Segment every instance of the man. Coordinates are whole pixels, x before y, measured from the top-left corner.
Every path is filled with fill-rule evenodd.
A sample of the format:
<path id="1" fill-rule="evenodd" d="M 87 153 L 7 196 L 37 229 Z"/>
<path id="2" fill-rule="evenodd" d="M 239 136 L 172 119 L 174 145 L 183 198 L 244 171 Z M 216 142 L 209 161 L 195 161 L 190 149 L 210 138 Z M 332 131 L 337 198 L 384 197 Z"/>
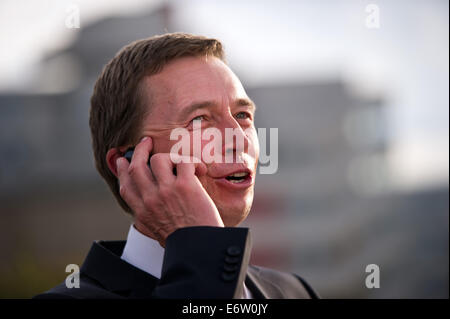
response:
<path id="1" fill-rule="evenodd" d="M 132 214 L 133 218 L 127 241 L 106 242 L 98 241 L 94 243 L 80 271 L 80 287 L 68 289 L 64 283 L 37 297 L 44 298 L 312 298 L 318 297 L 304 280 L 295 275 L 248 265 L 251 247 L 249 229 L 237 227 L 247 216 L 252 205 L 259 148 L 254 122 L 255 105 L 249 98 L 239 80 L 226 64 L 221 43 L 217 40 L 181 33 L 172 33 L 137 41 L 123 48 L 106 66 L 96 83 L 91 101 L 90 123 L 96 167 L 108 184 L 123 209 Z M 177 128 L 187 131 L 189 151 L 181 154 L 173 151 L 177 141 L 170 136 Z M 214 129 L 222 135 L 212 141 L 203 137 L 197 146 L 193 137 L 198 130 Z M 206 161 L 195 149 L 205 151 L 208 146 L 216 161 Z M 229 129 L 233 129 L 236 138 L 223 138 Z M 124 156 L 131 147 L 134 151 L 129 162 Z M 234 158 L 232 162 L 224 160 L 229 154 Z"/>

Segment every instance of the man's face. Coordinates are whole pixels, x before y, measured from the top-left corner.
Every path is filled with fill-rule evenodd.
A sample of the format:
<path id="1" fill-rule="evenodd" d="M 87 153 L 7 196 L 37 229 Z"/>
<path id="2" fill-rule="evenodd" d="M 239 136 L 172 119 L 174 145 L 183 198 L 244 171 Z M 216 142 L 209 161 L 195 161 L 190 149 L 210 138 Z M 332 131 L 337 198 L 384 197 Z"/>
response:
<path id="1" fill-rule="evenodd" d="M 143 79 L 142 87 L 151 105 L 149 113 L 144 120 L 141 136 L 150 136 L 153 140 L 153 153 L 170 153 L 173 145 L 178 141 L 169 139 L 172 129 L 179 127 L 187 129 L 193 142 L 194 128 L 194 119 L 196 120 L 195 127 L 200 126 L 203 133 L 206 128 L 214 128 L 221 132 L 221 139 L 201 139 L 201 150 L 208 144 L 221 145 L 220 154 L 222 161 L 218 161 L 208 164 L 202 159 L 208 169 L 207 174 L 198 178 L 218 209 L 225 226 L 235 226 L 242 222 L 248 214 L 252 204 L 254 192 L 254 182 L 259 153 L 258 139 L 254 125 L 254 104 L 248 97 L 241 83 L 234 73 L 219 59 L 215 57 L 185 57 L 173 61 L 166 65 L 160 73 Z M 245 143 L 244 149 L 232 139 L 225 142 L 225 128 L 235 129 L 235 131 Z M 225 154 L 232 155 L 240 160 L 233 163 L 225 162 Z M 248 176 L 242 179 L 238 179 L 229 175 L 236 173 L 248 172 Z M 189 155 L 193 155 L 192 141 Z"/>

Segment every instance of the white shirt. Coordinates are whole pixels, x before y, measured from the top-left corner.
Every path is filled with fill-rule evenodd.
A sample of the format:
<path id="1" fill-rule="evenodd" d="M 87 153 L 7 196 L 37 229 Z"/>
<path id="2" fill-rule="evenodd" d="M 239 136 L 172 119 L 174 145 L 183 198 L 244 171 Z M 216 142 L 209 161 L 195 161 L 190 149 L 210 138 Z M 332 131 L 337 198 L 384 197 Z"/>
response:
<path id="1" fill-rule="evenodd" d="M 141 233 L 131 224 L 125 247 L 122 254 L 121 259 L 159 279 L 161 278 L 161 274 L 164 255 L 164 248 L 159 243 L 159 242 Z M 251 293 L 246 286 L 244 281 L 244 299 L 252 299 Z"/>

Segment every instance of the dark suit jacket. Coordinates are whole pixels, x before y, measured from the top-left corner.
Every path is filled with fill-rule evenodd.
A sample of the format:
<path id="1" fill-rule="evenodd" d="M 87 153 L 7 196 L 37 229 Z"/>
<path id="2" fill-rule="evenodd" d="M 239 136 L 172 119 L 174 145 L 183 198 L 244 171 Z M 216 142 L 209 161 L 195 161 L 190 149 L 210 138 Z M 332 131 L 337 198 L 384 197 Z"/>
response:
<path id="1" fill-rule="evenodd" d="M 69 288 L 63 283 L 34 298 L 153 298 L 206 298 L 241 298 L 244 280 L 247 287 L 252 293 L 255 299 L 278 298 L 317 298 L 316 294 L 303 279 L 295 275 L 255 266 L 248 266 L 251 247 L 249 230 L 245 228 L 222 228 L 201 226 L 178 229 L 167 238 L 161 280 L 131 265 L 120 258 L 126 241 L 98 241 L 94 242 L 80 270 L 80 288 Z"/>

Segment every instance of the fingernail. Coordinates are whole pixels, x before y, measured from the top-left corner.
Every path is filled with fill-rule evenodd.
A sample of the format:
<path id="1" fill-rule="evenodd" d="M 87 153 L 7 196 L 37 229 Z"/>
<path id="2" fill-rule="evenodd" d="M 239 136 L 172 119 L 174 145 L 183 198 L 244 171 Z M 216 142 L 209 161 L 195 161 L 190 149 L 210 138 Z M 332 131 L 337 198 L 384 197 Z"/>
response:
<path id="1" fill-rule="evenodd" d="M 148 139 L 148 137 L 146 136 L 142 138 L 140 142 L 142 142 Z"/>
<path id="2" fill-rule="evenodd" d="M 116 165 L 118 170 L 119 168 L 120 164 L 121 160 L 120 162 L 121 158 L 120 157 L 116 160 Z"/>

